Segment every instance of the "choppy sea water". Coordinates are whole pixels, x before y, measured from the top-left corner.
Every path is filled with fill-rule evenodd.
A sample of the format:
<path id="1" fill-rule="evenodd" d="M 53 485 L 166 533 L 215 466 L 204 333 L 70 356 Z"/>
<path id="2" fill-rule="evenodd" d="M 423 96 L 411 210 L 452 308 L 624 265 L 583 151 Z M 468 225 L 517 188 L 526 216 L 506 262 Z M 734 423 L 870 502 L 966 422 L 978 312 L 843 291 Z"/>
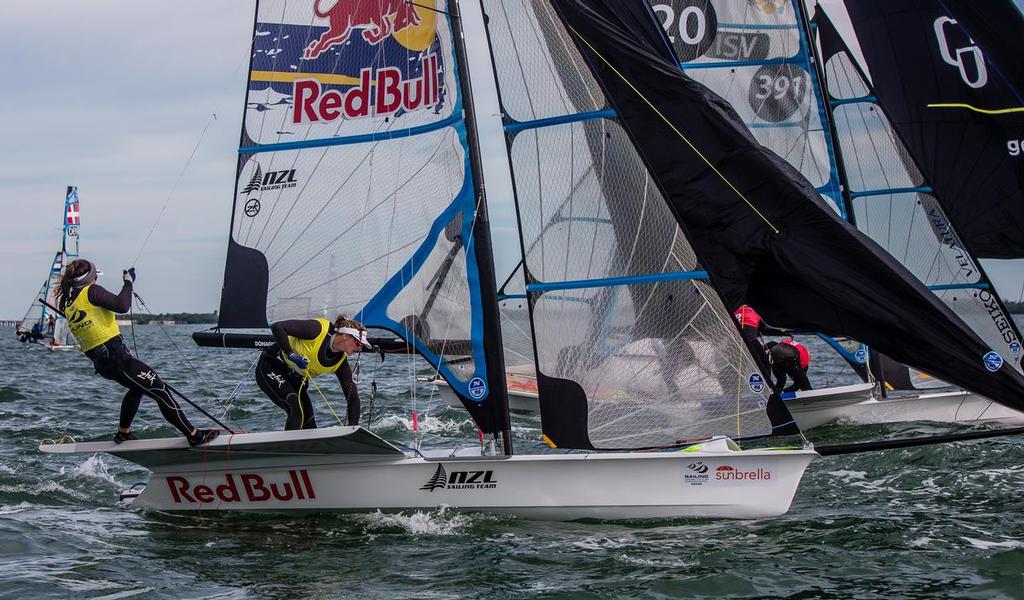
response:
<path id="1" fill-rule="evenodd" d="M 92 374 L 90 362 L 78 353 L 58 353 L 19 344 L 10 329 L 0 332 L 0 598 L 154 598 L 288 598 L 311 597 L 398 598 L 948 598 L 1024 598 L 1024 439 L 1017 437 L 819 459 L 811 464 L 788 515 L 767 520 L 668 520 L 632 523 L 555 523 L 438 510 L 398 514 L 320 515 L 179 515 L 141 510 L 118 504 L 118 492 L 146 478 L 146 470 L 108 456 L 54 457 L 37 452 L 38 440 L 68 434 L 80 439 L 105 439 L 115 431 L 121 388 Z M 189 326 L 140 326 L 134 330 L 139 354 L 167 380 L 216 415 L 227 411 L 233 425 L 249 431 L 280 428 L 284 417 L 251 382 L 252 351 L 199 349 L 191 343 Z M 362 357 L 363 422 L 369 417 L 369 380 L 379 382 L 371 427 L 382 436 L 405 446 L 414 442 L 410 409 L 417 408 L 425 447 L 476 443 L 475 427 L 461 411 L 446 408 L 425 386 L 410 390 L 410 375 L 430 373 L 423 363 L 390 355 L 384 364 Z M 816 443 L 945 432 L 964 427 L 920 423 L 883 426 L 830 426 L 809 432 Z M 819 385 L 851 382 L 823 348 L 811 347 L 816 359 L 811 378 Z M 144 400 L 134 428 L 148 438 L 175 435 L 151 402 Z M 541 450 L 537 417 L 514 416 L 516 448 Z M 334 385 L 323 387 L 336 410 L 345 407 Z M 320 401 L 316 409 L 321 427 L 334 420 Z M 193 408 L 185 407 L 196 423 L 204 423 Z M 239 386 L 230 405 L 223 402 Z"/>

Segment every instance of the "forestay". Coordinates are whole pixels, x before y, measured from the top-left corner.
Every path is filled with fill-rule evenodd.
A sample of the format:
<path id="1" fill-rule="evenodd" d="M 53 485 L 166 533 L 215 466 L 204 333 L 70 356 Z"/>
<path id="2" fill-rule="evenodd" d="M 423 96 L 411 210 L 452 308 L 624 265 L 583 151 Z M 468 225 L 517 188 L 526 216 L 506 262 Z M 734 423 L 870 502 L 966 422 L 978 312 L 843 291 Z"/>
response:
<path id="1" fill-rule="evenodd" d="M 536 355 L 543 431 L 552 443 L 561 447 L 632 448 L 672 444 L 693 437 L 720 433 L 741 437 L 767 434 L 773 428 L 764 410 L 770 391 L 739 337 L 730 314 L 707 281 L 707 277 L 654 182 L 554 9 L 545 0 L 484 1 L 506 133 L 525 258 L 525 277 Z"/>
<path id="2" fill-rule="evenodd" d="M 480 292 L 481 269 L 474 229 L 478 212 L 451 16 L 445 2 L 294 2 L 267 0 L 258 4 L 219 326 L 229 328 L 263 328 L 281 319 L 336 316 L 339 312 L 402 336 L 436 367 L 463 399 L 484 431 L 495 431 L 495 416 L 483 408 L 492 390 L 483 340 L 485 307 Z"/>
<path id="3" fill-rule="evenodd" d="M 868 80 L 864 70 L 853 58 L 826 13 L 817 15 L 826 80 L 853 205 L 853 222 L 910 270 L 994 350 L 993 363 L 1003 361 L 1020 372 L 1022 354 L 1019 334 L 983 269 L 959 234 L 962 221 L 951 218 L 946 207 L 965 203 L 965 198 L 987 193 L 978 188 L 979 161 L 961 154 L 941 177 L 944 187 L 937 187 L 921 170 L 922 161 L 932 161 L 930 152 L 910 151 L 905 142 L 908 130 L 895 128 L 889 117 L 890 105 L 899 105 L 904 119 L 912 111 L 913 99 L 902 95 L 907 86 L 887 90 L 888 104 L 879 105 L 881 96 Z M 900 33 L 905 36 L 943 17 L 937 2 L 931 16 L 911 20 L 921 26 Z M 915 387 L 933 387 L 935 380 L 911 371 L 909 382 Z M 919 46 L 934 45 L 935 41 L 921 34 L 911 36 Z M 976 133 L 973 125 L 960 126 L 970 140 Z M 927 131 L 942 133 L 942 125 L 929 124 Z M 887 67 L 870 65 L 872 74 Z M 874 52 L 866 50 L 866 56 L 875 56 Z M 861 47 L 870 45 L 862 38 Z M 872 36 L 872 44 L 881 42 Z M 921 105 L 921 112 L 931 110 Z"/>

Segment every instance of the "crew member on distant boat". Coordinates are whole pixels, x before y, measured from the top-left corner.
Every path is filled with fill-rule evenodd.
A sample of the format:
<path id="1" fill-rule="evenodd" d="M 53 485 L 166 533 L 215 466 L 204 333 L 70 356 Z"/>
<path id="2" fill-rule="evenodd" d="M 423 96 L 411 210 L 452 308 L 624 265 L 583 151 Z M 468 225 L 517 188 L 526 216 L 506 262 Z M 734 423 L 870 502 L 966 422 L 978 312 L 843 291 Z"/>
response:
<path id="1" fill-rule="evenodd" d="M 55 329 L 55 325 L 56 321 L 54 315 L 49 315 L 47 325 L 47 335 L 53 336 Z"/>
<path id="2" fill-rule="evenodd" d="M 116 443 L 137 439 L 130 429 L 144 394 L 155 400 L 164 418 L 181 432 L 192 446 L 204 444 L 216 437 L 219 431 L 193 427 L 165 384 L 152 368 L 130 354 L 115 319 L 115 313 L 126 313 L 131 309 L 133 285 L 136 275 L 133 267 L 123 272 L 123 286 L 119 294 L 115 295 L 95 283 L 100 273 L 89 260 L 80 259 L 70 262 L 61 278 L 56 293 L 58 307 L 67 318 L 72 334 L 77 338 L 79 347 L 93 363 L 96 373 L 127 388 L 121 404 L 118 429 L 112 439 Z"/>
<path id="3" fill-rule="evenodd" d="M 755 357 L 760 359 L 765 367 L 770 366 L 770 361 L 759 339 L 763 335 L 788 335 L 787 331 L 768 326 L 751 306 L 743 303 L 734 312 L 734 316 L 740 327 L 742 337 Z"/>
<path id="4" fill-rule="evenodd" d="M 256 367 L 256 381 L 261 390 L 276 404 L 286 412 L 285 430 L 316 429 L 315 416 L 308 392 L 309 379 L 331 373 L 336 374 L 347 400 L 346 425 L 357 425 L 360 417 L 360 400 L 348 356 L 370 346 L 364 325 L 339 314 L 333 323 L 323 318 L 304 320 L 288 320 L 275 323 L 270 327 L 277 344 L 261 354 Z"/>
<path id="5" fill-rule="evenodd" d="M 772 371 L 777 381 L 777 386 L 787 392 L 813 389 L 808 379 L 807 374 L 810 358 L 809 351 L 801 344 L 789 338 L 780 343 L 772 341 L 765 344 L 765 349 L 768 353 Z M 794 383 L 790 386 L 784 388 L 788 376 Z"/>

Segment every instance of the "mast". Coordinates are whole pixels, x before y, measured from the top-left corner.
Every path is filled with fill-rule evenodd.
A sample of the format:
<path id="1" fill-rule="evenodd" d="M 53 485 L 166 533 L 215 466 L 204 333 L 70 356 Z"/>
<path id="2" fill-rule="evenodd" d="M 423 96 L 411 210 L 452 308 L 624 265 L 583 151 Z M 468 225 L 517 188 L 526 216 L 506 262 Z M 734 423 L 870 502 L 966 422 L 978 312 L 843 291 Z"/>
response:
<path id="1" fill-rule="evenodd" d="M 803 0 L 792 0 L 801 25 L 802 35 L 801 44 L 806 44 L 806 51 L 811 60 L 812 76 L 814 80 L 813 84 L 818 90 L 822 112 L 822 116 L 826 126 L 826 147 L 830 149 L 839 180 L 841 197 L 846 220 L 856 226 L 854 210 L 842 150 L 838 142 L 838 133 L 835 125 L 831 102 L 828 97 L 825 81 L 824 63 L 818 53 L 812 26 Z M 815 1 L 815 10 L 819 10 L 819 4 Z"/>
<path id="2" fill-rule="evenodd" d="M 513 454 L 499 307 L 491 238 L 477 128 L 468 61 L 465 50 L 464 35 L 459 0 L 453 0 L 449 5 L 452 21 L 454 46 L 457 62 L 469 153 L 477 210 L 471 243 L 476 256 L 480 279 L 479 284 L 483 310 L 484 352 L 497 434 L 503 453 L 509 455 Z"/>

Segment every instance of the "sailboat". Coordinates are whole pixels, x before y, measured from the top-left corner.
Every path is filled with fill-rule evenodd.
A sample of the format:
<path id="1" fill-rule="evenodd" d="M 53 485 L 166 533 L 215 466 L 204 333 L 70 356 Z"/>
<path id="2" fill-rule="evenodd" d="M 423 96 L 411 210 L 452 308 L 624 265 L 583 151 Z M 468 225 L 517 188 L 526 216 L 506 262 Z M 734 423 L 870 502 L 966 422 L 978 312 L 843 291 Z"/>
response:
<path id="1" fill-rule="evenodd" d="M 886 180 L 900 178 L 888 172 L 905 168 L 879 155 L 910 155 L 890 131 L 871 130 L 875 139 L 856 148 L 845 147 L 858 133 L 848 133 L 850 98 L 823 98 L 823 61 L 800 0 L 760 3 L 713 3 L 681 9 L 676 4 L 651 1 L 688 74 L 724 97 L 737 110 L 755 137 L 800 171 L 839 214 L 873 237 L 941 296 L 953 297 L 974 285 L 986 290 L 991 283 L 956 240 L 956 233 L 948 226 L 930 236 L 938 225 L 920 226 L 928 221 L 923 212 L 892 211 L 893 193 L 902 191 L 907 199 L 913 197 L 913 189 L 893 190 L 882 184 L 850 188 L 846 171 Z M 964 391 L 940 391 L 949 384 L 850 341 L 822 336 L 866 382 L 836 390 L 818 390 L 783 394 L 789 409 L 803 430 L 839 419 L 870 423 L 915 420 L 1024 423 L 1024 415 Z M 1007 335 L 1005 356 L 1016 365 L 1019 352 L 1014 326 L 995 295 L 982 290 L 987 308 L 954 300 L 948 303 L 997 348 L 999 335 Z M 932 393 L 887 398 L 888 389 L 924 389 Z M 980 279 L 960 281 L 956 273 L 965 260 L 972 264 L 966 271 L 980 274 Z M 889 48 L 878 40 L 890 33 L 903 37 L 901 29 L 891 27 L 873 38 L 872 48 Z M 899 56 L 911 63 L 921 59 L 907 48 Z M 865 106 L 876 102 L 871 91 L 864 91 L 860 100 Z M 888 50 L 875 52 L 873 58 L 891 64 Z M 910 47 L 920 45 L 918 38 L 899 38 Z M 822 45 L 835 47 L 838 36 L 830 36 Z M 846 117 L 831 127 L 836 110 Z M 894 95 L 906 86 L 893 85 Z M 932 199 L 928 207 L 940 212 Z M 989 319 L 978 317 L 988 311 Z M 942 63 L 937 70 L 949 70 Z"/>
<path id="2" fill-rule="evenodd" d="M 819 38 L 826 107 L 837 138 L 836 157 L 844 165 L 842 198 L 851 221 L 898 259 L 996 350 L 993 359 L 1003 360 L 1018 373 L 1022 368 L 1021 335 L 978 258 L 1024 258 L 1024 195 L 1019 177 L 1020 169 L 1005 142 L 1024 130 L 1024 113 L 1017 53 L 1004 51 L 1007 40 L 1018 38 L 1024 27 L 1020 13 L 1009 3 L 935 2 L 932 6 L 899 2 L 846 2 L 851 34 L 859 40 L 860 53 L 853 52 L 828 15 L 839 8 L 817 9 L 814 26 Z M 870 366 L 880 381 L 882 396 L 844 411 L 844 416 L 859 422 L 886 422 L 922 419 L 950 422 L 997 422 L 1024 425 L 1024 414 L 962 390 L 943 391 L 950 384 L 872 351 Z M 888 395 L 898 389 L 917 393 Z M 1009 111 L 988 110 L 996 105 Z"/>
<path id="3" fill-rule="evenodd" d="M 439 0 L 432 5 L 395 2 L 372 16 L 341 2 L 323 18 L 314 3 L 259 2 L 246 107 L 242 136 L 220 316 L 222 328 L 266 327 L 268 321 L 349 311 L 367 325 L 395 332 L 444 377 L 491 445 L 431 450 L 397 447 L 361 426 L 224 435 L 203 448 L 189 448 L 183 438 L 42 445 L 50 453 L 108 452 L 154 472 L 136 504 L 166 510 L 401 510 L 442 506 L 539 518 L 768 517 L 787 511 L 807 465 L 818 455 L 812 447 L 742 450 L 734 440 L 798 432 L 740 336 L 728 307 L 749 296 L 779 324 L 864 339 L 897 358 L 1005 402 L 1020 405 L 1024 379 L 1012 369 L 986 370 L 980 358 L 990 349 L 893 259 L 833 213 L 800 174 L 751 139 L 735 113 L 713 93 L 684 76 L 647 4 L 592 0 L 483 2 L 516 200 L 544 440 L 565 453 L 513 454 L 495 279 L 460 2 Z M 575 218 L 548 228 L 550 210 L 568 205 Z M 349 269 L 330 269 L 331 250 L 345 248 Z M 871 272 L 863 297 L 852 298 L 850 281 Z M 203 336 L 225 346 L 244 341 L 228 331 Z M 780 284 L 799 307 L 769 302 Z M 289 105 L 261 101 L 284 93 L 293 99 Z"/>
<path id="4" fill-rule="evenodd" d="M 50 350 L 74 350 L 76 346 L 65 318 L 38 301 L 42 299 L 53 305 L 55 301 L 54 294 L 65 264 L 78 257 L 80 225 L 80 204 L 76 186 L 67 186 L 62 223 L 62 239 L 60 249 L 55 253 L 46 278 L 21 321 L 16 326 L 16 334 L 21 341 L 38 343 Z"/>

